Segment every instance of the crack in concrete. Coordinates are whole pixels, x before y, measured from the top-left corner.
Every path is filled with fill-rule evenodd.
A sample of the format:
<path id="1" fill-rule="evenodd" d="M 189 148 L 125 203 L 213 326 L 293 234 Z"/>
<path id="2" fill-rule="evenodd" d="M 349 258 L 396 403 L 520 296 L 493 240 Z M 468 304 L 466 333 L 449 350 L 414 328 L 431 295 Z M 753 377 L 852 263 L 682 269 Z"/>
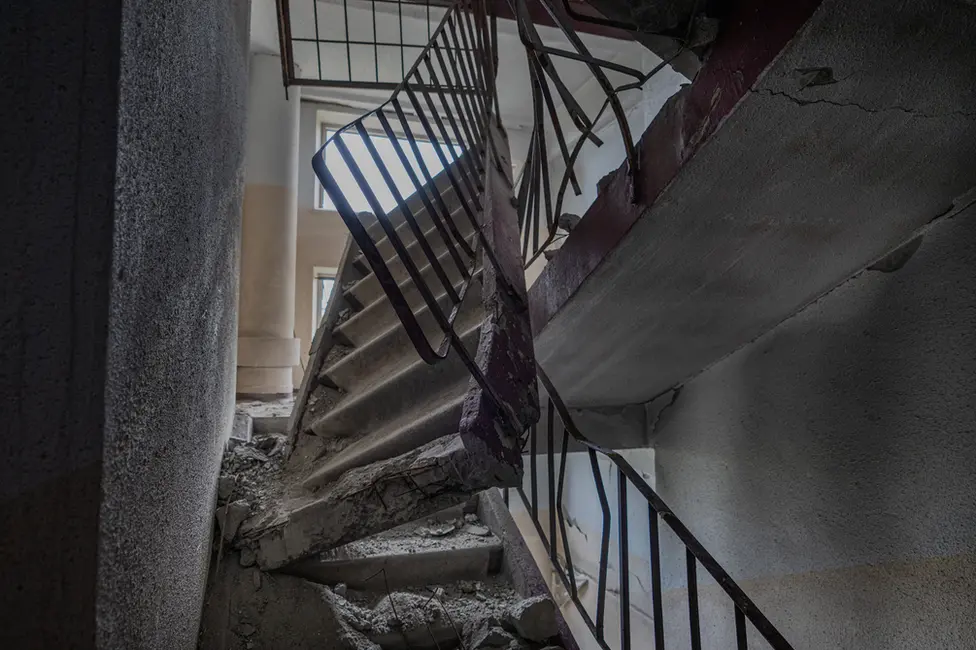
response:
<path id="1" fill-rule="evenodd" d="M 683 389 L 683 385 L 678 385 L 671 389 L 671 400 L 658 411 L 653 421 L 647 426 L 647 439 L 653 441 L 657 433 L 660 424 L 665 413 L 675 405 Z"/>
<path id="2" fill-rule="evenodd" d="M 872 108 L 856 102 L 841 102 L 828 99 L 804 99 L 796 97 L 784 91 L 774 91 L 770 89 L 750 89 L 749 93 L 766 95 L 772 97 L 782 97 L 800 106 L 823 104 L 837 107 L 854 108 L 870 114 L 878 114 L 888 112 L 899 112 L 909 115 L 928 119 L 948 117 L 955 115 L 972 118 L 976 118 L 976 114 L 958 110 L 941 113 L 926 113 L 909 107 L 899 106 Z"/>

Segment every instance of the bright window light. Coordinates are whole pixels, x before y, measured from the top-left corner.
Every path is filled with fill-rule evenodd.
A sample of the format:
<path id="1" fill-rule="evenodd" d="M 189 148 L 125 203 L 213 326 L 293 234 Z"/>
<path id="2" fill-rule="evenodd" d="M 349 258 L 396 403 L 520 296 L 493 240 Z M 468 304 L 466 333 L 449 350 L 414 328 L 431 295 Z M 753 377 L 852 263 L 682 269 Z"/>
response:
<path id="1" fill-rule="evenodd" d="M 354 131 L 345 131 L 341 136 L 343 141 L 384 211 L 389 211 L 396 206 L 396 200 L 380 172 L 361 137 Z M 355 211 L 373 211 L 337 147 L 333 144 L 326 149 L 325 164 Z M 414 194 L 415 189 L 390 139 L 384 136 L 370 134 L 370 140 L 388 171 L 401 195 L 406 198 Z M 428 141 L 416 140 L 417 148 L 432 178 L 442 171 L 443 167 L 433 144 Z M 424 179 L 408 140 L 404 138 L 398 141 L 418 179 L 423 183 Z M 320 209 L 336 210 L 331 197 L 320 187 Z M 450 160 L 461 152 L 459 147 L 453 146 L 444 151 Z M 326 142 L 336 131 L 322 126 L 322 142 Z"/>

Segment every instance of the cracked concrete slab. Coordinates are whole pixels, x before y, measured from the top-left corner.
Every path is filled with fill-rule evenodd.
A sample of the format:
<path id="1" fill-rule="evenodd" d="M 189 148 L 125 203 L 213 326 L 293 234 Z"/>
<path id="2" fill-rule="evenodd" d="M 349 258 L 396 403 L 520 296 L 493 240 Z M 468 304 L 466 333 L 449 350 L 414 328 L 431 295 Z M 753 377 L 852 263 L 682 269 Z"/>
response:
<path id="1" fill-rule="evenodd" d="M 727 21 L 695 83 L 674 95 L 641 139 L 637 205 L 627 202 L 631 184 L 625 169 L 619 169 L 529 292 L 539 359 L 570 406 L 589 407 L 643 403 L 693 377 L 917 235 L 976 183 L 976 5 L 934 0 L 893 6 L 883 1 L 828 0 L 792 3 L 752 2 L 750 20 Z"/>

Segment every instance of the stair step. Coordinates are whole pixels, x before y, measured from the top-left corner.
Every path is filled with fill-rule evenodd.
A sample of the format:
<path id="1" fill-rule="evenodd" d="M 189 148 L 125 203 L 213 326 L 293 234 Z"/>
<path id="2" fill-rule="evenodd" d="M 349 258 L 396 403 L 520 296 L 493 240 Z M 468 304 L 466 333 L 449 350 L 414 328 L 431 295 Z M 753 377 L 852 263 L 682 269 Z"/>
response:
<path id="1" fill-rule="evenodd" d="M 396 325 L 400 324 L 399 318 L 384 294 L 379 298 L 336 328 L 336 332 L 356 347 L 364 346 Z M 436 343 L 441 340 L 442 334 L 436 320 L 426 304 L 419 300 L 414 312 L 421 327 L 430 341 Z M 472 281 L 462 304 L 462 310 L 481 309 L 481 280 L 479 271 Z M 443 311 L 449 315 L 453 302 L 445 291 L 437 294 L 437 301 Z M 401 290 L 407 292 L 413 283 L 410 279 L 401 285 Z M 460 292 L 461 282 L 455 288 Z"/>
<path id="2" fill-rule="evenodd" d="M 392 376 L 412 364 L 421 360 L 403 327 L 396 325 L 364 346 L 354 349 L 348 354 L 323 370 L 320 377 L 350 393 L 355 393 L 376 382 L 378 378 Z M 455 322 L 455 330 L 459 332 L 463 338 L 469 335 L 472 329 L 479 328 L 483 319 L 483 311 L 474 309 L 465 309 Z"/>
<path id="3" fill-rule="evenodd" d="M 369 463 L 406 453 L 416 447 L 432 441 L 437 438 L 457 432 L 460 421 L 468 381 L 460 381 L 447 390 L 429 397 L 398 419 L 359 438 L 340 451 L 322 459 L 313 472 L 303 483 L 309 489 L 330 483 L 350 469 L 364 466 Z"/>
<path id="4" fill-rule="evenodd" d="M 425 402 L 428 395 L 444 391 L 465 390 L 470 374 L 458 354 L 452 354 L 438 364 L 430 365 L 418 358 L 395 374 L 386 376 L 378 376 L 378 380 L 345 397 L 336 407 L 310 424 L 316 434 L 324 436 L 348 437 L 383 426 L 394 419 L 400 419 L 402 415 L 416 412 L 417 403 Z M 478 344 L 480 328 L 473 327 L 463 334 L 462 343 L 473 356 Z"/>
<path id="5" fill-rule="evenodd" d="M 351 304 L 358 305 L 363 309 L 378 301 L 387 301 L 386 295 L 375 274 L 371 273 L 343 293 L 347 298 L 351 297 Z M 405 271 L 397 279 L 400 290 L 411 307 L 417 309 L 425 304 L 418 286 Z M 460 287 L 464 276 L 446 249 L 440 252 L 437 261 L 452 287 Z M 445 290 L 444 284 L 432 264 L 427 264 L 425 259 L 424 265 L 418 269 L 425 284 L 438 294 Z M 478 264 L 462 257 L 462 262 L 466 271 L 477 272 Z"/>
<path id="6" fill-rule="evenodd" d="M 425 586 L 433 581 L 441 582 L 467 580 L 484 580 L 500 571 L 503 549 L 501 541 L 490 532 L 485 536 L 473 534 L 482 532 L 483 526 L 480 522 L 466 523 L 462 513 L 458 518 L 460 526 L 453 522 L 439 524 L 435 519 L 407 524 L 362 540 L 356 541 L 287 568 L 286 573 L 327 585 L 345 584 L 349 589 L 377 591 L 407 587 Z M 447 528 L 453 532 L 442 534 Z"/>
<path id="7" fill-rule="evenodd" d="M 347 298 L 351 296 L 355 304 L 368 305 L 385 294 L 376 274 L 370 273 L 343 293 Z M 451 278 L 460 279 L 460 274 L 457 265 L 440 234 L 434 228 L 426 232 L 426 238 L 444 270 Z M 418 241 L 414 239 L 407 247 L 408 254 L 418 266 L 430 285 L 440 281 L 427 259 Z M 405 265 L 400 257 L 394 253 L 384 256 L 387 267 L 395 279 L 400 283 L 408 279 L 409 275 Z M 475 249 L 470 221 L 464 219 L 465 223 L 459 223 L 459 230 L 471 248 Z M 451 240 L 465 268 L 470 266 L 470 261 L 455 241 Z"/>

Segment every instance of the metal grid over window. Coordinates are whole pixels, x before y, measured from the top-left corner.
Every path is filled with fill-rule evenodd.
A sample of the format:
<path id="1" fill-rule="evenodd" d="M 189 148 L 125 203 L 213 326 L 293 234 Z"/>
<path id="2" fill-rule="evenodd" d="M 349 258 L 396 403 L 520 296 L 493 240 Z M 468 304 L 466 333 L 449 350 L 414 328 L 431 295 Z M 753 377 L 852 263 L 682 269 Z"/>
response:
<path id="1" fill-rule="evenodd" d="M 446 7 L 435 0 L 412 2 L 397 0 L 277 0 L 284 84 L 357 89 L 395 89 L 424 50 L 434 30 L 446 12 Z"/>

